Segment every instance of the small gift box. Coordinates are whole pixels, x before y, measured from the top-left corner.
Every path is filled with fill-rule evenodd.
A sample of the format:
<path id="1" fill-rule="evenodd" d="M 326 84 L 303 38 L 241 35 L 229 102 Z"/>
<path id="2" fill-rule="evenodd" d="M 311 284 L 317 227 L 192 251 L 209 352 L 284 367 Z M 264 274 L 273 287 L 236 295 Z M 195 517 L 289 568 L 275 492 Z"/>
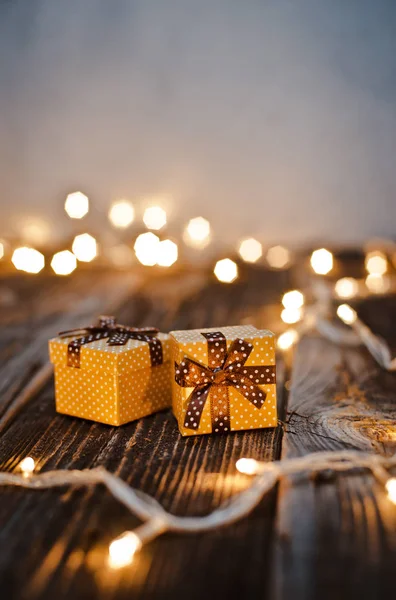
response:
<path id="1" fill-rule="evenodd" d="M 169 336 L 153 328 L 134 328 L 116 324 L 114 317 L 101 317 L 97 325 L 63 332 L 49 342 L 50 360 L 54 364 L 56 407 L 57 412 L 113 425 L 120 425 L 168 407 L 171 403 L 170 354 Z"/>
<path id="2" fill-rule="evenodd" d="M 171 332 L 173 367 L 173 411 L 178 423 L 182 436 L 213 433 L 225 433 L 232 431 L 272 427 L 277 426 L 276 393 L 275 345 L 275 335 L 267 330 L 260 330 L 250 325 L 199 330 L 177 331 Z"/>

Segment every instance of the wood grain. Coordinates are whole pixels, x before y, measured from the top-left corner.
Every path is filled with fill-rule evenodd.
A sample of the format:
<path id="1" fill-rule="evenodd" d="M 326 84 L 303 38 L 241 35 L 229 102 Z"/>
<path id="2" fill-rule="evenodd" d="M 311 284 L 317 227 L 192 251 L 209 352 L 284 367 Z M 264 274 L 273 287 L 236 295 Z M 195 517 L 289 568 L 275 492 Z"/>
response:
<path id="1" fill-rule="evenodd" d="M 329 472 L 328 476 L 309 481 L 283 482 L 280 487 L 274 548 L 274 576 L 271 587 L 273 596 L 279 598 L 334 598 L 380 598 L 389 593 L 393 582 L 396 553 L 396 511 L 384 492 L 367 474 L 336 476 Z M 282 445 L 282 457 L 292 457 L 315 451 L 351 448 L 388 455 L 394 454 L 396 447 L 396 375 L 382 371 L 363 349 L 349 349 L 335 346 L 317 337 L 307 337 L 299 344 L 295 356 L 285 432 Z M 371 301 L 359 307 L 359 313 L 379 334 L 386 330 L 387 338 L 395 340 L 396 300 L 387 298 L 381 301 Z"/>

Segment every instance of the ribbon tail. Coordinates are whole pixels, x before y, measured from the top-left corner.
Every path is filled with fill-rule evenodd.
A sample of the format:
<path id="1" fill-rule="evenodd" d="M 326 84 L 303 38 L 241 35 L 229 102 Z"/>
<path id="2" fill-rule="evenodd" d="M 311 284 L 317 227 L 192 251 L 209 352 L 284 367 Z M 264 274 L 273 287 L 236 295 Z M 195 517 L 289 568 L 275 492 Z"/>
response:
<path id="1" fill-rule="evenodd" d="M 212 433 L 218 434 L 230 432 L 230 407 L 228 389 L 227 385 L 216 385 L 212 387 L 210 395 L 211 418 L 212 424 Z"/>
<path id="2" fill-rule="evenodd" d="M 255 384 L 245 378 L 239 379 L 234 378 L 230 384 L 235 388 L 237 392 L 244 396 L 255 408 L 261 409 L 267 397 L 267 393 Z"/>
<path id="3" fill-rule="evenodd" d="M 196 386 L 190 395 L 187 400 L 187 408 L 185 412 L 184 427 L 188 429 L 196 430 L 199 428 L 202 414 L 211 388 L 211 383 Z"/>

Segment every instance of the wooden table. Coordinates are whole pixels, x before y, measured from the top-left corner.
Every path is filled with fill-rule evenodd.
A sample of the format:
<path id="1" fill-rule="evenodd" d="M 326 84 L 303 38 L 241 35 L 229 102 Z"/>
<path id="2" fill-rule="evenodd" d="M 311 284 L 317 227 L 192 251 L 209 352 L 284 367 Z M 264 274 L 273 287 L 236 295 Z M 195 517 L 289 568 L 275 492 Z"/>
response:
<path id="1" fill-rule="evenodd" d="M 243 432 L 222 436 L 181 437 L 171 414 L 165 411 L 120 428 L 116 428 L 55 414 L 53 383 L 47 360 L 47 340 L 60 330 L 89 323 L 100 313 L 117 314 L 120 322 L 156 326 L 166 330 L 253 322 L 259 326 L 270 325 L 279 315 L 279 297 L 295 275 L 288 272 L 278 274 L 251 267 L 244 270 L 240 282 L 230 286 L 216 284 L 204 271 L 115 273 L 83 271 L 70 278 L 12 276 L 0 278 L 0 458 L 2 470 L 13 471 L 24 456 L 34 456 L 40 470 L 86 468 L 103 465 L 135 487 L 155 496 L 166 509 L 180 515 L 203 515 L 217 506 L 221 501 L 249 485 L 248 477 L 238 474 L 234 464 L 240 456 L 271 460 L 322 450 L 353 448 L 389 455 L 396 451 L 396 376 L 382 372 L 364 350 L 338 347 L 314 335 L 304 338 L 295 351 L 291 382 L 287 364 L 280 358 L 278 366 L 280 424 L 277 429 Z M 336 476 L 330 473 L 314 479 L 301 478 L 283 483 L 247 518 L 232 526 L 201 535 L 168 534 L 145 546 L 130 568 L 112 572 L 106 565 L 108 543 L 116 536 L 139 523 L 102 488 L 32 491 L 2 487 L 0 499 L 0 598 L 21 600 L 159 598 L 294 598 L 390 598 L 395 596 L 396 509 L 373 479 L 365 473 Z M 396 298 L 369 299 L 359 309 L 366 322 L 396 346 Z"/>

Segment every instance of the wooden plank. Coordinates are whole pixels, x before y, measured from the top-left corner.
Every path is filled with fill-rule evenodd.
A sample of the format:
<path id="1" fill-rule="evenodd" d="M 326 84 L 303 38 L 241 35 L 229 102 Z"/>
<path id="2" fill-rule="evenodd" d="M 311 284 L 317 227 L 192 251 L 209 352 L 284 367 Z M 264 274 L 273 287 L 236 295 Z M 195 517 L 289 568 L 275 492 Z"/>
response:
<path id="1" fill-rule="evenodd" d="M 272 583 L 272 595 L 280 599 L 292 597 L 297 599 L 322 598 L 381 598 L 393 588 L 396 551 L 396 511 L 384 492 L 367 473 L 334 477 L 329 472 L 328 477 L 281 483 L 280 488 L 276 537 L 274 547 L 274 575 Z M 364 350 L 338 347 L 318 337 L 306 337 L 298 346 L 295 356 L 286 428 L 282 448 L 282 458 L 303 455 L 314 451 L 352 448 L 391 456 L 396 449 L 396 376 L 382 371 Z M 396 339 L 395 318 L 396 300 L 369 301 L 358 310 L 371 326 L 380 322 L 389 339 Z"/>
<path id="2" fill-rule="evenodd" d="M 272 493 L 251 518 L 220 531 L 192 536 L 168 535 L 145 547 L 131 567 L 120 572 L 110 572 L 105 561 L 109 541 L 124 530 L 133 527 L 138 523 L 102 489 L 50 491 L 40 493 L 4 488 L 0 498 L 0 547 L 7 547 L 7 553 L 0 553 L 0 581 L 7 597 L 36 599 L 71 598 L 95 598 L 99 599 L 141 597 L 146 598 L 224 596 L 252 597 L 259 590 L 261 595 L 267 587 L 269 579 L 271 541 L 276 494 Z M 235 433 L 224 437 L 208 436 L 181 439 L 173 416 L 167 410 L 119 429 L 55 414 L 52 381 L 5 428 L 0 439 L 1 469 L 13 470 L 23 456 L 30 455 L 38 460 L 40 469 L 93 467 L 100 464 L 123 477 L 128 483 L 153 495 L 176 514 L 206 514 L 225 499 L 248 484 L 249 480 L 235 471 L 235 461 L 243 455 L 270 461 L 280 455 L 281 429 Z M 268 299 L 268 289 L 279 294 L 278 282 L 269 287 L 268 273 L 260 282 L 247 272 L 247 285 L 223 286 L 212 282 L 204 287 L 195 279 L 175 281 L 171 276 L 148 281 L 119 307 L 120 321 L 141 324 L 153 323 L 164 329 L 212 326 L 239 322 L 249 314 L 253 320 Z"/>

